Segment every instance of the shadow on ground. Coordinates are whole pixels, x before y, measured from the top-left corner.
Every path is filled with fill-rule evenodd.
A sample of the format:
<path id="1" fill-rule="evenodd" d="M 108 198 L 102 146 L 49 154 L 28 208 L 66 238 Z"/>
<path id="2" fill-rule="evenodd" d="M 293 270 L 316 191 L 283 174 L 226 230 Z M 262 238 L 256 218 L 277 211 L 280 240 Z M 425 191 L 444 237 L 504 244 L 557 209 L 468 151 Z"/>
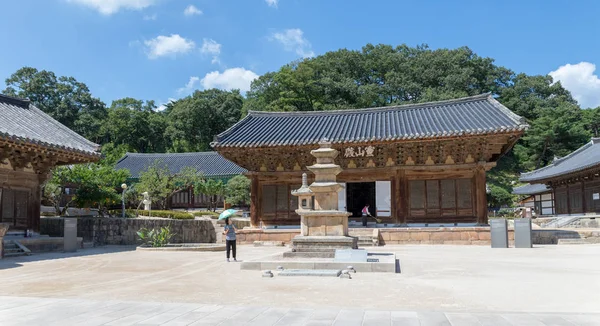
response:
<path id="1" fill-rule="evenodd" d="M 33 253 L 28 256 L 6 257 L 0 261 L 0 270 L 3 270 L 12 268 L 21 267 L 23 263 L 52 260 L 72 258 L 99 255 L 110 254 L 131 251 L 135 251 L 136 247 L 134 246 L 102 246 L 104 247 L 99 247 L 80 249 L 76 252 L 71 253 L 61 252 Z"/>

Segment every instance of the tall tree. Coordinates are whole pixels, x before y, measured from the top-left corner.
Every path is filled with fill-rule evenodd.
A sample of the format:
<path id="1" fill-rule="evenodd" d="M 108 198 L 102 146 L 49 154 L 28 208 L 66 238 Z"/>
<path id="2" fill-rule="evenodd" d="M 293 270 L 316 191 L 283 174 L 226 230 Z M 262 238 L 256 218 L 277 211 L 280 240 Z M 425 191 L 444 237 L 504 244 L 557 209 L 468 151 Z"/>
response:
<path id="1" fill-rule="evenodd" d="M 3 92 L 4 94 L 17 97 L 30 99 L 37 107 L 58 121 L 92 141 L 98 142 L 100 138 L 100 126 L 106 115 L 106 105 L 97 98 L 92 97 L 87 85 L 71 77 L 62 76 L 58 77 L 52 72 L 44 70 L 40 71 L 30 67 L 22 67 L 5 80 L 7 87 Z"/>
<path id="2" fill-rule="evenodd" d="M 243 103 L 243 98 L 238 90 L 229 91 L 225 91 L 214 89 L 197 91 L 192 95 L 174 102 L 168 113 L 168 126 L 166 132 L 172 143 L 171 150 L 175 152 L 206 151 L 211 149 L 210 142 L 213 141 L 214 136 L 222 132 L 239 120 Z"/>
<path id="3" fill-rule="evenodd" d="M 108 111 L 108 115 L 105 121 L 103 122 L 101 131 L 104 136 L 104 141 L 112 143 L 116 146 L 127 146 L 128 149 L 135 152 L 164 152 L 166 149 L 166 144 L 164 136 L 164 131 L 167 125 L 167 118 L 165 113 L 155 111 L 156 107 L 153 101 L 144 101 L 131 98 L 125 98 L 114 101 Z"/>

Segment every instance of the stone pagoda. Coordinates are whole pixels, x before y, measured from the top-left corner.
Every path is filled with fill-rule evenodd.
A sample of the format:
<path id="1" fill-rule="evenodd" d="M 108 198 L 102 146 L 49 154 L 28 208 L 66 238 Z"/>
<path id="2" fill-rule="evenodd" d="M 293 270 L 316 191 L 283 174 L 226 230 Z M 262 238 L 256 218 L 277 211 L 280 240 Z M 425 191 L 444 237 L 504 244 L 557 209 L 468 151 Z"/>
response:
<path id="1" fill-rule="evenodd" d="M 297 196 L 299 208 L 295 211 L 301 216 L 301 234 L 292 239 L 292 252 L 285 253 L 285 257 L 312 257 L 333 258 L 336 249 L 357 249 L 357 239 L 348 236 L 348 216 L 352 214 L 338 209 L 338 193 L 342 187 L 336 180 L 337 175 L 343 170 L 334 161 L 338 154 L 337 150 L 333 149 L 330 142 L 324 140 L 319 142 L 320 148 L 310 151 L 316 159 L 316 164 L 307 167 L 315 176 L 314 182 L 308 187 L 306 174 L 303 175 L 303 184 L 300 189 L 292 191 L 292 195 Z M 314 197 L 314 208 L 312 202 Z"/>

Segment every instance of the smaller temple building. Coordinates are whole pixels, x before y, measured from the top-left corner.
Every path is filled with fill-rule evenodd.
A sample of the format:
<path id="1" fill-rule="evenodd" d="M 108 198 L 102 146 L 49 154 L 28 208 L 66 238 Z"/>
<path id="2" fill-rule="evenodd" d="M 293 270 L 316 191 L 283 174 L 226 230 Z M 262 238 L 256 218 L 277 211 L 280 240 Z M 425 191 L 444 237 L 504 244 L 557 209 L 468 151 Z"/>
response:
<path id="1" fill-rule="evenodd" d="M 202 173 L 204 177 L 223 181 L 225 183 L 230 179 L 247 171 L 215 152 L 191 152 L 189 153 L 128 153 L 117 162 L 115 169 L 127 169 L 130 173 L 130 178 L 134 181 L 138 180 L 141 173 L 145 171 L 154 164 L 158 164 L 167 168 L 173 173 L 177 173 L 184 168 L 189 167 L 193 168 Z M 173 194 L 171 205 L 172 208 L 195 208 L 208 207 L 210 200 L 206 195 L 199 193 L 192 188 Z M 223 197 L 217 198 L 217 205 L 223 205 Z"/>
<path id="2" fill-rule="evenodd" d="M 600 213 L 600 138 L 593 138 L 590 142 L 565 157 L 554 160 L 554 162 L 547 166 L 522 175 L 520 179 L 523 182 L 546 185 L 551 189 L 554 203 L 555 214 L 569 214 Z"/>
<path id="3" fill-rule="evenodd" d="M 45 181 L 49 178 L 51 170 L 56 166 L 92 162 L 100 160 L 99 146 L 89 141 L 52 118 L 36 107 L 27 100 L 0 95 L 0 223 L 8 223 L 11 230 L 23 230 L 28 229 L 39 231 L 40 218 L 41 188 Z"/>
<path id="4" fill-rule="evenodd" d="M 553 191 L 549 187 L 544 184 L 527 184 L 513 189 L 513 193 L 520 196 L 519 204 L 521 207 L 530 208 L 534 210 L 538 216 L 546 216 L 555 214 L 554 208 Z"/>

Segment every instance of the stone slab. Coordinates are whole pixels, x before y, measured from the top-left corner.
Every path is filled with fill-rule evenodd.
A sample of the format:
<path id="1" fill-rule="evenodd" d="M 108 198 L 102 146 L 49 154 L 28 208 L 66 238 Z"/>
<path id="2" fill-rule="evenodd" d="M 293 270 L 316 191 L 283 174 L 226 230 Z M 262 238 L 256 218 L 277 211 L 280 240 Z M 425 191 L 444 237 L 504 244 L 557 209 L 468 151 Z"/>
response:
<path id="1" fill-rule="evenodd" d="M 63 242 L 64 240 L 63 250 L 66 252 L 73 252 L 77 251 L 78 247 L 77 234 L 77 218 L 64 218 L 64 231 Z"/>
<path id="2" fill-rule="evenodd" d="M 335 254 L 334 261 L 339 262 L 367 262 L 368 254 L 366 250 L 362 249 L 336 249 Z"/>
<path id="3" fill-rule="evenodd" d="M 282 276 L 308 276 L 329 277 L 337 277 L 341 274 L 341 270 L 334 270 L 314 269 L 287 269 L 282 271 L 277 275 Z"/>

